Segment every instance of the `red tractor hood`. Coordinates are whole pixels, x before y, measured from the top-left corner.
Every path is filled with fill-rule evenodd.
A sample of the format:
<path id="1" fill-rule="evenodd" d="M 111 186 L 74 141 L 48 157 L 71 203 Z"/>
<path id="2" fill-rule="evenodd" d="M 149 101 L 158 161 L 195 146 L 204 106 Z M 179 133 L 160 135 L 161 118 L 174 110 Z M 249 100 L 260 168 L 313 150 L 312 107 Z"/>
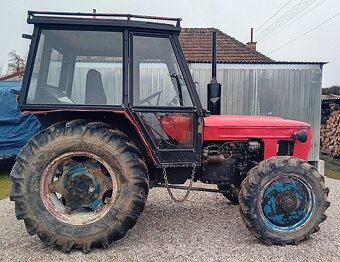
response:
<path id="1" fill-rule="evenodd" d="M 256 116 L 231 115 L 214 115 L 204 118 L 204 127 L 210 127 L 233 128 L 279 128 L 277 127 L 283 128 L 287 128 L 291 127 L 300 128 L 302 127 L 307 128 L 311 126 L 306 123 L 298 121 L 292 120 L 287 120 L 280 117 Z"/>
<path id="2" fill-rule="evenodd" d="M 310 125 L 303 122 L 292 120 L 287 120 L 280 117 L 254 116 L 215 115 L 204 118 L 203 140 L 246 140 L 254 138 L 257 139 L 291 139 L 295 133 L 301 129 L 306 129 L 310 133 L 309 137 L 311 137 Z"/>
<path id="3" fill-rule="evenodd" d="M 295 141 L 294 152 L 293 156 L 303 159 L 307 159 L 312 137 L 311 128 L 309 124 L 300 121 L 288 120 L 278 117 L 250 116 L 215 115 L 204 118 L 203 141 L 220 141 L 243 140 L 255 139 L 262 141 L 265 147 L 264 156 L 265 159 L 276 155 L 277 151 L 277 143 L 282 140 L 287 141 Z M 296 134 L 303 128 L 307 133 L 307 141 L 301 142 L 296 140 Z"/>

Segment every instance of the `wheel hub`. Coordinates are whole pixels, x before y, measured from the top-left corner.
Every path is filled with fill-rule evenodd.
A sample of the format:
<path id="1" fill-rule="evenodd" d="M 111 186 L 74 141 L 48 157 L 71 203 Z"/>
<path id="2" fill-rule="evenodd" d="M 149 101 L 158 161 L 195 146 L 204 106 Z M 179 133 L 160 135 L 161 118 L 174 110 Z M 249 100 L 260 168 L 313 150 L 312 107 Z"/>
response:
<path id="1" fill-rule="evenodd" d="M 44 181 L 42 185 L 42 199 L 48 211 L 61 221 L 73 224 L 79 224 L 90 223 L 102 217 L 110 208 L 115 201 L 117 196 L 117 184 L 112 169 L 103 163 L 97 156 L 87 152 L 71 152 L 60 156 L 53 161 L 46 169 L 44 175 Z"/>
<path id="2" fill-rule="evenodd" d="M 76 162 L 72 161 L 66 164 L 64 168 L 65 172 L 64 179 L 64 185 L 67 191 L 64 197 L 66 202 L 67 212 L 86 208 L 93 210 L 99 209 L 103 206 L 103 202 L 99 195 L 101 191 L 101 186 L 98 180 L 100 179 L 99 173 L 100 167 L 99 162 L 92 160 L 88 160 L 83 162 Z"/>
<path id="3" fill-rule="evenodd" d="M 72 198 L 77 199 L 85 199 L 95 197 L 96 194 L 99 193 L 100 189 L 100 185 L 92 175 L 88 173 L 88 174 L 77 174 L 71 177 L 67 182 L 67 187 L 66 185 L 67 190 L 72 197 Z"/>
<path id="4" fill-rule="evenodd" d="M 280 208 L 283 211 L 287 213 L 294 211 L 297 207 L 298 203 L 298 199 L 291 193 L 293 192 L 286 192 L 288 193 L 283 193 L 278 196 L 277 204 L 279 209 Z"/>

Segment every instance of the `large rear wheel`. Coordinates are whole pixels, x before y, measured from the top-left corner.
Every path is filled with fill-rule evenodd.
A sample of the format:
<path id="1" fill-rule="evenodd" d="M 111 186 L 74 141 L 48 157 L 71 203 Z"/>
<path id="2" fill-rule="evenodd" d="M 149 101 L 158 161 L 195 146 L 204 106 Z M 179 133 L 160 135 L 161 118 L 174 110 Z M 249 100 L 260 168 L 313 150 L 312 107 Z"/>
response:
<path id="1" fill-rule="evenodd" d="M 11 200 L 15 201 L 15 211 L 18 219 L 24 219 L 27 231 L 30 235 L 37 234 L 43 242 L 49 245 L 55 245 L 65 252 L 69 252 L 73 248 L 79 248 L 88 253 L 92 247 L 107 247 L 110 243 L 123 237 L 126 233 L 136 222 L 145 205 L 148 192 L 148 184 L 147 169 L 138 150 L 125 135 L 103 123 L 91 123 L 81 120 L 76 120 L 66 123 L 58 123 L 39 133 L 24 147 L 18 156 L 11 173 L 13 184 Z"/>
<path id="2" fill-rule="evenodd" d="M 327 198 L 329 190 L 325 187 L 324 178 L 318 172 L 315 167 L 304 161 L 291 157 L 274 157 L 264 161 L 249 171 L 248 175 L 241 185 L 241 190 L 239 196 L 240 208 L 241 216 L 250 232 L 252 233 L 264 243 L 281 245 L 290 244 L 297 244 L 319 230 L 319 224 L 327 218 L 325 212 L 329 205 Z"/>

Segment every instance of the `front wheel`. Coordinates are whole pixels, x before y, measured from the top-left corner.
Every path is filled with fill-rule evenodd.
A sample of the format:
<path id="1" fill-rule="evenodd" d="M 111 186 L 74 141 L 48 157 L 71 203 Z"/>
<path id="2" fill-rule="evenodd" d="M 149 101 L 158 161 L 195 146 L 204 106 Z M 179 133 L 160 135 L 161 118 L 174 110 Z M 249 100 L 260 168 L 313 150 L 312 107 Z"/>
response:
<path id="1" fill-rule="evenodd" d="M 281 245 L 290 244 L 297 244 L 319 230 L 319 224 L 327 218 L 325 212 L 329 205 L 327 198 L 329 190 L 325 187 L 324 178 L 318 172 L 315 167 L 304 161 L 291 157 L 283 156 L 285 157 L 274 157 L 262 162 L 257 166 L 250 170 L 245 180 L 242 182 L 239 197 L 241 216 L 247 227 L 252 233 L 264 243 Z"/>
<path id="2" fill-rule="evenodd" d="M 148 192 L 147 169 L 137 148 L 119 131 L 110 129 L 106 124 L 95 122 L 89 123 L 82 120 L 76 120 L 66 123 L 58 123 L 39 133 L 24 147 L 18 156 L 11 173 L 13 184 L 11 199 L 15 201 L 15 211 L 18 219 L 24 219 L 26 229 L 30 235 L 37 234 L 46 245 L 55 245 L 65 252 L 69 252 L 73 248 L 79 248 L 88 253 L 92 247 L 107 247 L 110 243 L 123 237 L 126 233 L 136 222 L 145 205 Z"/>

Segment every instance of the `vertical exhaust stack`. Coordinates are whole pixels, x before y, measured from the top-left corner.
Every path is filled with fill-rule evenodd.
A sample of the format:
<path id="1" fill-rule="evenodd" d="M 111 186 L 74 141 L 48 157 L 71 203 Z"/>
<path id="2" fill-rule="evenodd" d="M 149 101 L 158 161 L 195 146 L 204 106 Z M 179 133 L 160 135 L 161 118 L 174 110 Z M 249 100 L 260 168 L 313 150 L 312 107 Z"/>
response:
<path id="1" fill-rule="evenodd" d="M 221 84 L 217 82 L 216 75 L 216 67 L 217 61 L 216 56 L 217 48 L 216 31 L 213 32 L 212 51 L 212 77 L 211 81 L 208 85 L 207 87 L 208 93 L 208 111 L 209 109 L 211 115 L 220 115 L 221 113 Z"/>

